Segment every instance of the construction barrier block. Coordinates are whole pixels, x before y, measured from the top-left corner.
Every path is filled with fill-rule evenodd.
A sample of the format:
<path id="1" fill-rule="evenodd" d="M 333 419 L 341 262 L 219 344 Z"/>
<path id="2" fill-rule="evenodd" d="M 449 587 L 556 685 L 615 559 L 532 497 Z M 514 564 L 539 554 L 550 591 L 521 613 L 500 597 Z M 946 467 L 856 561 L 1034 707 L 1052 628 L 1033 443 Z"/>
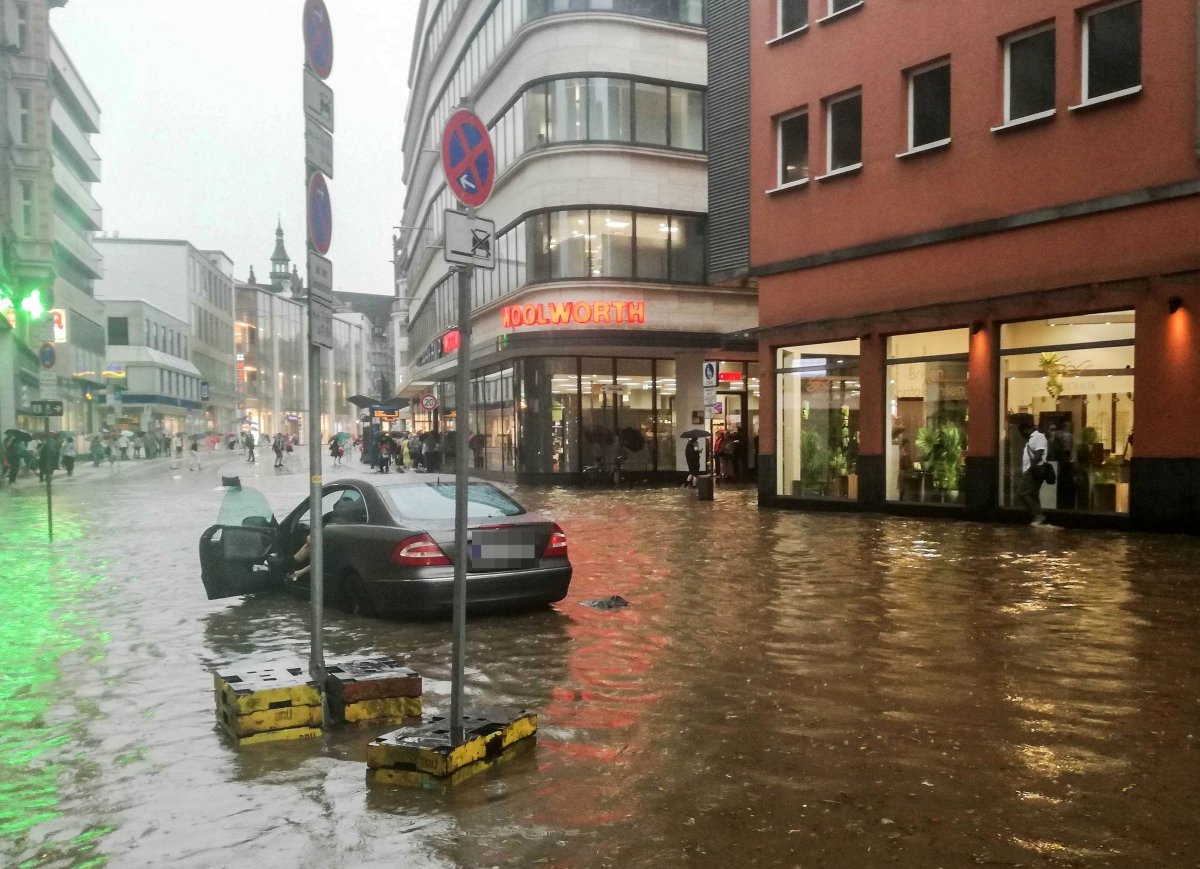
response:
<path id="1" fill-rule="evenodd" d="M 447 776 L 437 776 L 427 773 L 405 768 L 367 768 L 367 784 L 374 784 L 415 788 L 443 791 L 511 759 L 526 749 L 532 747 L 536 738 L 522 740 L 495 758 L 474 762 Z"/>
<path id="2" fill-rule="evenodd" d="M 265 710 L 237 716 L 227 705 L 219 704 L 218 717 L 222 725 L 235 736 L 241 738 L 249 735 L 299 727 L 320 727 L 322 723 L 322 706 L 292 706 Z"/>
<path id="3" fill-rule="evenodd" d="M 420 725 L 422 711 L 422 699 L 418 697 L 404 697 L 361 700 L 341 707 L 337 702 L 337 698 L 330 694 L 330 718 L 347 723 L 382 722 L 393 721 Z"/>
<path id="4" fill-rule="evenodd" d="M 371 659 L 331 662 L 326 669 L 326 691 L 331 697 L 336 696 L 347 704 L 365 700 L 420 697 L 422 693 L 422 680 L 420 675 L 390 658 L 382 657 Z"/>
<path id="5" fill-rule="evenodd" d="M 462 741 L 456 744 L 451 743 L 449 721 L 442 717 L 434 717 L 429 723 L 416 727 L 397 730 L 373 740 L 367 747 L 367 765 L 372 769 L 407 770 L 445 778 L 475 762 L 495 759 L 509 746 L 536 733 L 537 714 L 521 711 L 512 716 L 490 715 L 463 717 L 464 732 Z"/>
<path id="6" fill-rule="evenodd" d="M 240 737 L 226 729 L 226 733 L 240 746 L 245 746 L 268 742 L 304 739 L 321 737 L 323 733 L 322 727 L 295 727 L 262 732 Z"/>
<path id="7" fill-rule="evenodd" d="M 297 706 L 321 706 L 321 696 L 317 684 L 309 678 L 305 667 L 273 665 L 239 672 L 229 671 L 215 673 L 214 678 L 218 707 L 226 708 L 238 716 L 275 709 Z"/>

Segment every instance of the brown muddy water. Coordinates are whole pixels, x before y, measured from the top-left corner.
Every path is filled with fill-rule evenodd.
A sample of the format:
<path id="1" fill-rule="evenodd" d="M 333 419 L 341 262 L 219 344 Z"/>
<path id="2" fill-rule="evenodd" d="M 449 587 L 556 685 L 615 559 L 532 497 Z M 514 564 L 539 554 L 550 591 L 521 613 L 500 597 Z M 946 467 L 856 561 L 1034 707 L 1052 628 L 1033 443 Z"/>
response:
<path id="1" fill-rule="evenodd" d="M 1200 861 L 1200 540 L 901 519 L 758 511 L 750 490 L 720 491 L 709 505 L 680 490 L 575 491 L 521 488 L 519 499 L 559 518 L 567 531 L 576 574 L 568 599 L 547 611 L 472 619 L 468 624 L 467 703 L 532 709 L 541 717 L 538 739 L 492 769 L 444 793 L 367 786 L 364 743 L 389 727 L 338 732 L 324 739 L 235 749 L 215 728 L 211 673 L 218 666 L 305 659 L 308 647 L 307 605 L 285 597 L 208 602 L 200 585 L 195 543 L 220 503 L 214 471 L 191 475 L 148 464 L 60 483 L 55 492 L 56 543 L 45 543 L 44 494 L 30 487 L 0 492 L 0 863 L 6 866 L 742 867 L 1006 866 L 1193 867 Z M 395 623 L 332 612 L 325 637 L 329 656 L 387 653 L 401 658 L 424 675 L 426 712 L 449 711 L 449 623 Z M 265 468 L 258 482 L 282 515 L 307 492 L 302 472 L 272 478 Z M 628 599 L 628 608 L 600 612 L 580 602 L 613 595 Z"/>

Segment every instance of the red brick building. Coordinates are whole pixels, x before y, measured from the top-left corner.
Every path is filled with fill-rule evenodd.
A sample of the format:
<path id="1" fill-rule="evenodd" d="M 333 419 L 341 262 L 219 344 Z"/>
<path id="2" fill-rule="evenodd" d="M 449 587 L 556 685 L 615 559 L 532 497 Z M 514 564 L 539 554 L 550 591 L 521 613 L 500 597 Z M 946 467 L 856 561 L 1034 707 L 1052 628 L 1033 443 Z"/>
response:
<path id="1" fill-rule="evenodd" d="M 760 491 L 765 504 L 1015 516 L 1024 441 L 1016 432 L 1021 420 L 1033 420 L 1045 435 L 1059 482 L 1041 488 L 1041 503 L 1061 521 L 1200 529 L 1200 133 L 1196 0 L 1123 0 L 1094 4 L 1070 0 L 1033 0 L 964 4 L 957 0 L 775 0 L 750 5 L 750 273 L 759 282 L 762 403 Z"/>

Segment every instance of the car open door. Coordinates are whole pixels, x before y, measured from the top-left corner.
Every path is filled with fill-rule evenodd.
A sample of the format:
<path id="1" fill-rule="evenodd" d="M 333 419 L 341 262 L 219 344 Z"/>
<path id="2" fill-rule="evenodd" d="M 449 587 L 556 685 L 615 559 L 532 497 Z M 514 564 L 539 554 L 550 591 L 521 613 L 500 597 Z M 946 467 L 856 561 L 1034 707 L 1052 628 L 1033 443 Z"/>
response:
<path id="1" fill-rule="evenodd" d="M 268 558 L 277 546 L 278 526 L 266 498 L 256 489 L 236 487 L 229 489 L 224 497 L 216 522 L 201 535 L 199 550 L 203 584 L 209 600 L 262 592 L 278 586 L 281 579 Z"/>

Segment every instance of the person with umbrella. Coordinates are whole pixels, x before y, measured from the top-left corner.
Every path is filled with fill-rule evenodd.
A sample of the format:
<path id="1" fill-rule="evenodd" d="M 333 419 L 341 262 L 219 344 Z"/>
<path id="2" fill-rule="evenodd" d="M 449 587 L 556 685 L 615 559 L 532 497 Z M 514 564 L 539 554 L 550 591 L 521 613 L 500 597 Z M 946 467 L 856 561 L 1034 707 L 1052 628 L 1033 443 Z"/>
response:
<path id="1" fill-rule="evenodd" d="M 38 469 L 38 478 L 40 482 L 51 478 L 59 463 L 60 453 L 60 446 L 57 434 L 52 433 L 42 445 L 39 456 Z"/>
<path id="2" fill-rule="evenodd" d="M 4 439 L 4 460 L 7 471 L 7 478 L 10 485 L 15 483 L 25 452 L 27 443 L 32 437 L 29 433 L 19 429 L 10 429 L 5 432 Z"/>
<path id="3" fill-rule="evenodd" d="M 688 476 L 682 486 L 696 488 L 696 479 L 700 473 L 701 450 L 699 446 L 699 439 L 711 437 L 710 433 L 703 429 L 693 429 L 683 432 L 680 436 L 688 440 L 685 450 L 685 459 L 688 469 Z"/>

